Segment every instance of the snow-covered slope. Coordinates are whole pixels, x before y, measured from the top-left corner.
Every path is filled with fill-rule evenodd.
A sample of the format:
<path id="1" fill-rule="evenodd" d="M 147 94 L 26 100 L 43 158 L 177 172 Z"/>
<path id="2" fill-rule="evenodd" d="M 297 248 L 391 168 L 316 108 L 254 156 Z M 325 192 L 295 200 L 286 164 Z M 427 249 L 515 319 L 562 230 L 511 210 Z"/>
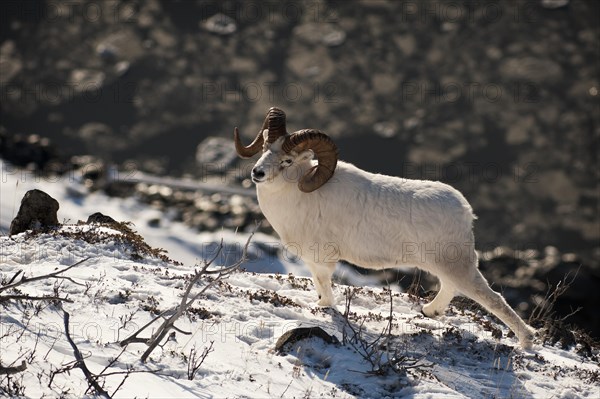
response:
<path id="1" fill-rule="evenodd" d="M 80 369 L 56 373 L 74 363 L 73 351 L 65 337 L 62 308 L 70 313 L 70 333 L 91 372 L 98 375 L 115 359 L 99 381 L 111 395 L 123 383 L 113 397 L 185 398 L 234 397 L 327 397 L 508 398 L 598 398 L 599 366 L 575 353 L 538 345 L 533 352 L 521 352 L 514 338 L 508 338 L 506 328 L 476 311 L 452 309 L 437 321 L 421 316 L 421 304 L 405 294 L 374 288 L 335 287 L 338 309 L 316 308 L 316 296 L 311 280 L 290 275 L 238 272 L 208 290 L 175 325 L 190 336 L 178 332 L 153 352 L 146 364 L 139 359 L 147 348 L 144 343 L 130 343 L 123 352 L 118 343 L 161 312 L 178 304 L 185 285 L 197 265 L 166 263 L 149 255 L 141 257 L 137 249 L 116 239 L 119 233 L 101 226 L 67 226 L 50 234 L 0 236 L 1 260 L 0 274 L 4 285 L 19 270 L 29 277 L 50 273 L 83 259 L 90 259 L 63 274 L 70 279 L 51 279 L 36 281 L 19 286 L 20 294 L 64 296 L 73 301 L 60 304 L 11 300 L 0 303 L 0 362 L 4 367 L 27 361 L 27 370 L 9 377 L 0 375 L 0 388 L 29 397 L 83 397 L 88 385 Z M 275 343 L 282 333 L 298 326 L 319 326 L 341 342 L 331 345 L 316 337 L 296 342 L 280 354 L 275 351 Z M 210 349 L 192 381 L 188 377 L 191 354 Z M 202 279 L 192 294 L 208 283 L 209 277 Z M 385 331 L 392 314 L 391 334 Z M 352 292 L 348 313 L 344 304 Z M 0 294 L 16 294 L 11 289 Z"/>
<path id="2" fill-rule="evenodd" d="M 207 258 L 211 258 L 218 243 L 223 240 L 229 250 L 224 250 L 224 257 L 240 248 L 248 235 L 236 234 L 226 229 L 218 233 L 200 233 L 178 222 L 173 221 L 169 215 L 140 202 L 135 198 L 112 198 L 101 192 L 89 193 L 76 172 L 54 177 L 46 177 L 34 175 L 30 172 L 16 168 L 0 159 L 1 184 L 0 197 L 0 234 L 7 234 L 12 220 L 16 215 L 22 198 L 28 190 L 37 189 L 44 191 L 59 202 L 58 218 L 59 222 L 73 224 L 80 220 L 84 221 L 93 213 L 100 212 L 113 218 L 118 221 L 132 222 L 136 231 L 140 233 L 149 244 L 155 247 L 164 248 L 174 260 L 190 265 L 196 264 Z M 261 249 L 253 246 L 252 250 L 257 253 L 246 266 L 248 270 L 260 272 L 276 272 L 285 273 L 292 272 L 296 275 L 309 276 L 309 271 L 290 257 L 279 258 L 267 255 L 280 247 L 279 241 L 274 237 L 257 234 L 258 241 L 262 243 Z M 155 227 L 149 222 L 154 219 L 160 219 L 160 227 Z"/>

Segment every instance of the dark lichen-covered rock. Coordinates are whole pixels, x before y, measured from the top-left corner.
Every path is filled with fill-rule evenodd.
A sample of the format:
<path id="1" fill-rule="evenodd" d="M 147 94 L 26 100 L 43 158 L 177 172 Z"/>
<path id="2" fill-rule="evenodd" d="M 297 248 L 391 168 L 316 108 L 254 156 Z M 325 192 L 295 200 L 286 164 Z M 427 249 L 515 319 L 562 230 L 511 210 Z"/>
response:
<path id="1" fill-rule="evenodd" d="M 10 228 L 9 235 L 18 234 L 27 230 L 34 229 L 40 229 L 59 225 L 57 217 L 57 212 L 59 208 L 59 204 L 56 200 L 46 193 L 40 190 L 35 189 L 27 192 L 23 198 L 17 215 L 11 223 Z"/>
<path id="2" fill-rule="evenodd" d="M 337 338 L 329 334 L 319 327 L 301 327 L 292 329 L 282 334 L 275 344 L 275 348 L 278 353 L 282 353 L 284 351 L 284 347 L 288 344 L 293 344 L 301 340 L 309 338 L 316 337 L 320 338 L 327 343 L 332 344 L 338 344 L 339 342 Z"/>
<path id="3" fill-rule="evenodd" d="M 111 217 L 98 212 L 95 213 L 89 216 L 86 222 L 88 224 L 92 223 L 107 224 L 115 224 L 118 222 Z"/>

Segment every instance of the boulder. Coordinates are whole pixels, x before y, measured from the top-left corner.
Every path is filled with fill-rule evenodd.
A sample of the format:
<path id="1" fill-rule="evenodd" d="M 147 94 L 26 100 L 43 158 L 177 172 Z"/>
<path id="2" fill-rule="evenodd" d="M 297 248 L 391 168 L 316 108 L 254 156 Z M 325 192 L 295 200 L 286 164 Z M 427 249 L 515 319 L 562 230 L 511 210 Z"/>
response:
<path id="1" fill-rule="evenodd" d="M 298 327 L 290 330 L 281 335 L 275 345 L 275 349 L 279 354 L 285 352 L 285 346 L 289 344 L 291 345 L 301 340 L 310 338 L 317 337 L 329 344 L 339 344 L 339 341 L 336 337 L 329 334 L 320 327 Z"/>
<path id="2" fill-rule="evenodd" d="M 111 217 L 98 212 L 95 213 L 89 216 L 86 222 L 88 224 L 92 223 L 105 224 L 114 224 L 118 222 Z"/>
<path id="3" fill-rule="evenodd" d="M 18 234 L 27 230 L 34 229 L 40 229 L 59 225 L 57 214 L 59 207 L 59 203 L 53 198 L 46 193 L 40 190 L 35 189 L 27 192 L 23 198 L 17 215 L 12 221 L 10 226 L 9 235 Z"/>

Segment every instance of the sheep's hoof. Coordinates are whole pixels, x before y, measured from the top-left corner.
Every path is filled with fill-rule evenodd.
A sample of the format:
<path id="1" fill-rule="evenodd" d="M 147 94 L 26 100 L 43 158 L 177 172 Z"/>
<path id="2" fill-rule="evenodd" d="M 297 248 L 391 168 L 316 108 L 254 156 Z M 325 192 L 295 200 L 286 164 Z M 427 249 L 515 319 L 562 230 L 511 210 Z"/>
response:
<path id="1" fill-rule="evenodd" d="M 539 337 L 540 333 L 539 331 L 533 328 L 528 326 L 528 332 L 524 336 L 519 339 L 519 343 L 522 349 L 531 351 L 532 349 L 533 351 L 533 344 L 535 339 Z"/>
<path id="2" fill-rule="evenodd" d="M 424 305 L 421 310 L 421 313 L 425 316 L 429 318 L 434 318 L 442 314 L 442 313 L 434 309 L 431 309 L 428 305 Z"/>
<path id="3" fill-rule="evenodd" d="M 526 338 L 522 340 L 519 340 L 519 343 L 522 349 L 528 351 L 534 350 L 533 349 L 533 343 L 531 339 L 527 338 Z"/>
<path id="4" fill-rule="evenodd" d="M 322 307 L 333 307 L 333 301 L 331 300 L 327 300 L 323 298 L 322 298 L 317 302 L 317 306 Z"/>

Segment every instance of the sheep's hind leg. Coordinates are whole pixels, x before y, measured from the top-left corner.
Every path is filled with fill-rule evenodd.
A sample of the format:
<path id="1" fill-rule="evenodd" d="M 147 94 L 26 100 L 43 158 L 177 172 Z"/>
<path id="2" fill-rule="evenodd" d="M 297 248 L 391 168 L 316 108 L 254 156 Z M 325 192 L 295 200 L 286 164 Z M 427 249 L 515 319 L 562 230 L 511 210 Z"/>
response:
<path id="1" fill-rule="evenodd" d="M 507 303 L 501 295 L 490 288 L 487 282 L 479 270 L 476 270 L 469 285 L 462 286 L 460 292 L 479 303 L 496 316 L 514 332 L 519 340 L 520 344 L 523 349 L 530 349 L 532 345 L 532 341 L 535 330 L 526 324 Z"/>
<path id="2" fill-rule="evenodd" d="M 453 287 L 452 287 L 440 280 L 441 287 L 439 291 L 433 300 L 429 303 L 423 306 L 422 311 L 425 316 L 433 318 L 434 317 L 443 314 L 452 299 L 455 295 L 455 291 Z"/>
<path id="3" fill-rule="evenodd" d="M 334 272 L 336 264 L 334 263 L 318 264 L 306 263 L 311 272 L 316 290 L 319 296 L 318 306 L 329 307 L 334 306 L 334 299 L 331 284 L 331 278 Z"/>

